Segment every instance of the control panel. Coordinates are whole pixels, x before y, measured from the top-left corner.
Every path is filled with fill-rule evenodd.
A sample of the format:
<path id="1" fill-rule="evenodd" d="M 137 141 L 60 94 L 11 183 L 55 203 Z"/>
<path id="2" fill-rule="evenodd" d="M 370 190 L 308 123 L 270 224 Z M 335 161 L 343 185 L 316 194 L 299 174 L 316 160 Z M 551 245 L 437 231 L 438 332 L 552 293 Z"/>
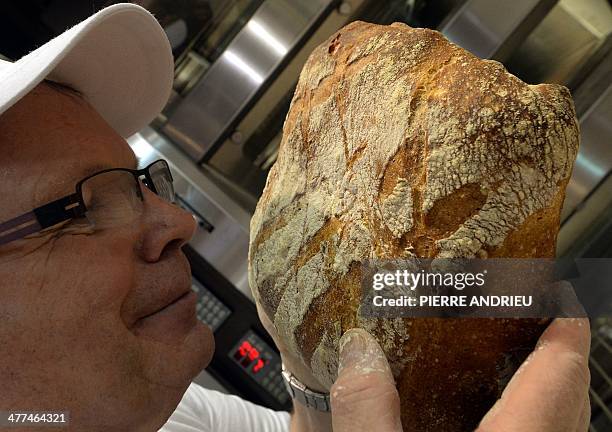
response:
<path id="1" fill-rule="evenodd" d="M 196 306 L 197 316 L 201 321 L 210 326 L 214 333 L 227 319 L 228 319 L 231 313 L 230 309 L 216 297 L 213 293 L 197 280 L 192 278 L 192 290 L 198 294 L 198 302 Z"/>

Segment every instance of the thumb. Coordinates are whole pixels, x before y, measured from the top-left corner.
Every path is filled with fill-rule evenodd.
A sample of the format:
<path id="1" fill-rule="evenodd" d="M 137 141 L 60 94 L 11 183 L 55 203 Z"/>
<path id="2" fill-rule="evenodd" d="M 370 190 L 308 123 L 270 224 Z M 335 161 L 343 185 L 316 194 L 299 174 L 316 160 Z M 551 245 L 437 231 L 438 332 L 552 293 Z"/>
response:
<path id="1" fill-rule="evenodd" d="M 345 333 L 340 341 L 340 352 L 338 377 L 331 390 L 332 423 L 334 432 L 363 432 L 367 431 L 388 432 L 402 432 L 399 395 L 395 386 L 394 380 L 384 353 L 374 338 L 363 329 L 352 329 Z"/>
<path id="2" fill-rule="evenodd" d="M 526 431 L 551 432 L 584 430 L 584 424 L 590 412 L 583 414 L 583 408 L 588 400 L 590 377 L 588 363 L 591 337 L 589 323 L 587 319 L 559 318 L 553 321 L 541 336 L 536 348 L 524 362 L 508 384 L 498 401 L 483 419 L 477 431 L 482 432 L 490 431 L 503 432 Z"/>

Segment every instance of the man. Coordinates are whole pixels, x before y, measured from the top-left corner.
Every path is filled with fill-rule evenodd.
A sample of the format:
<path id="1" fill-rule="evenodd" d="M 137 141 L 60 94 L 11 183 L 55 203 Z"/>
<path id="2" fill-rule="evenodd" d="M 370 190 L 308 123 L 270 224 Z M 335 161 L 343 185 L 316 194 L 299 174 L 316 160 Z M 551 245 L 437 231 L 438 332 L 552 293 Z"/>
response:
<path id="1" fill-rule="evenodd" d="M 216 431 L 329 431 L 401 431 L 398 397 L 387 362 L 375 341 L 362 330 L 350 331 L 342 338 L 339 377 L 331 392 L 332 415 L 316 411 L 296 403 L 293 415 L 275 412 L 192 385 L 190 381 L 210 360 L 215 345 L 210 330 L 196 319 L 188 264 L 180 249 L 195 231 L 192 217 L 171 203 L 172 189 L 167 167 L 162 161 L 141 170 L 124 138 L 141 129 L 161 110 L 169 94 L 173 73 L 171 52 L 163 31 L 147 11 L 132 5 L 115 5 L 102 11 L 13 64 L 0 62 L 0 184 L 2 200 L 0 215 L 0 410 L 6 423 L 6 413 L 30 411 L 67 411 L 70 416 L 64 430 L 81 431 Z M 508 387 L 505 394 L 481 425 L 480 431 L 585 431 L 589 419 L 587 358 L 589 349 L 588 322 L 556 321 L 542 337 L 540 347 Z M 300 379 L 308 383 L 309 377 L 283 352 L 284 364 Z M 36 430 L 36 427 L 12 424 L 11 430 Z"/>

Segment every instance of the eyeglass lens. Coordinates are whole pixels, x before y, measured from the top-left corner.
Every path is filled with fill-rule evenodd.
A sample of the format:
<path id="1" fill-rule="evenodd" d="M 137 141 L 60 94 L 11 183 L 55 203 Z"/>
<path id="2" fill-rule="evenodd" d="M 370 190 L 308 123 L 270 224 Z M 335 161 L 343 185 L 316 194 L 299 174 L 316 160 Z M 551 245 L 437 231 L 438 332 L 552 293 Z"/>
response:
<path id="1" fill-rule="evenodd" d="M 175 201 L 175 194 L 171 175 L 167 165 L 164 161 L 158 161 L 149 167 L 149 173 L 153 181 L 156 192 L 161 198 L 171 203 Z"/>
<path id="2" fill-rule="evenodd" d="M 97 228 L 109 228 L 131 223 L 143 213 L 142 183 L 129 171 L 115 170 L 96 175 L 86 180 L 82 185 L 82 193 L 87 211 L 86 215 L 90 222 Z M 163 161 L 157 161 L 149 167 L 149 173 L 156 192 L 161 198 L 168 202 L 174 202 L 174 192 L 171 175 L 167 166 Z"/>

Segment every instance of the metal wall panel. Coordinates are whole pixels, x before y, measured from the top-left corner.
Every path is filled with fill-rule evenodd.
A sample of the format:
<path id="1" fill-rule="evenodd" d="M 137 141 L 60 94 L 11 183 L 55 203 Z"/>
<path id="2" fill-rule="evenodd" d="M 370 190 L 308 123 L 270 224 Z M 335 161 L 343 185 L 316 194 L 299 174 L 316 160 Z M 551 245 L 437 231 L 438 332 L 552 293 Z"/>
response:
<path id="1" fill-rule="evenodd" d="M 202 79 L 190 92 L 170 116 L 164 128 L 165 132 L 195 160 L 200 160 L 208 150 L 220 141 L 231 125 L 243 113 L 245 108 L 276 69 L 312 26 L 328 9 L 333 0 L 267 0 L 258 10 L 232 41 L 220 57 L 210 68 Z"/>

